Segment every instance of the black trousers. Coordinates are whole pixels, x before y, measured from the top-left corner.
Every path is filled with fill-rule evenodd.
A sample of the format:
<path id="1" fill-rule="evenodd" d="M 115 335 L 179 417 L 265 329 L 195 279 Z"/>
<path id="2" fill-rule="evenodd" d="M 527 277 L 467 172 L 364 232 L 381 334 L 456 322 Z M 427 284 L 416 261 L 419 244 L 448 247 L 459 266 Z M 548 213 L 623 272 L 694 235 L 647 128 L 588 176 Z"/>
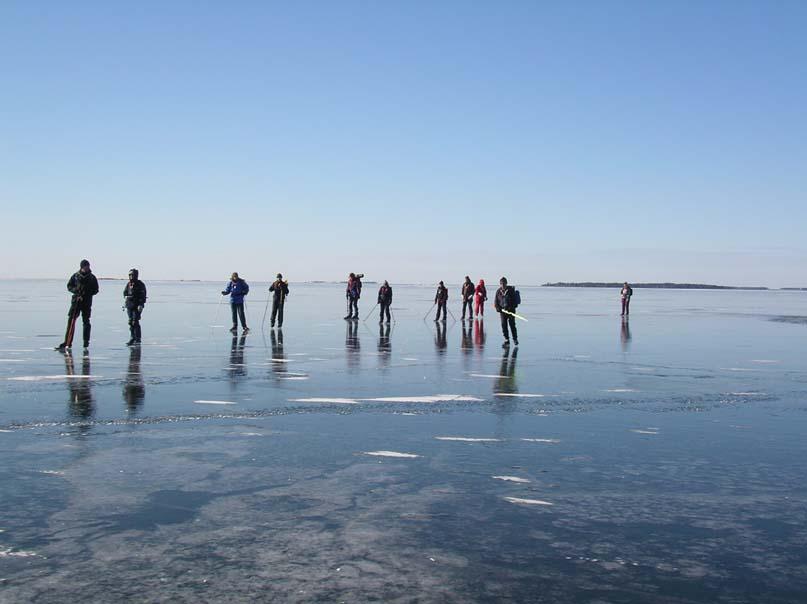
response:
<path id="1" fill-rule="evenodd" d="M 278 326 L 282 327 L 283 322 L 284 310 L 284 302 L 279 299 L 274 299 L 272 304 L 272 308 L 270 324 L 271 326 L 275 326 L 276 319 L 278 323 Z"/>
<path id="2" fill-rule="evenodd" d="M 141 342 L 141 328 L 140 324 L 141 314 L 136 307 L 131 307 L 127 305 L 127 312 L 129 323 L 130 333 L 131 339 L 137 342 Z"/>
<path id="3" fill-rule="evenodd" d="M 238 318 L 240 318 L 242 328 L 247 328 L 244 307 L 244 303 L 231 303 L 232 319 L 234 329 L 238 327 Z"/>
<path id="4" fill-rule="evenodd" d="M 359 298 L 348 297 L 348 317 L 352 317 L 359 318 L 358 302 Z"/>
<path id="5" fill-rule="evenodd" d="M 386 322 L 390 322 L 391 318 L 390 317 L 390 304 L 385 303 L 381 302 L 380 305 L 380 311 L 379 322 L 382 322 L 384 319 L 386 313 Z"/>
<path id="6" fill-rule="evenodd" d="M 439 301 L 437 304 L 437 313 L 435 321 L 436 320 L 440 320 L 441 312 L 442 312 L 443 321 L 447 319 L 446 313 L 446 301 Z"/>
<path id="7" fill-rule="evenodd" d="M 466 314 L 466 308 L 467 306 L 468 316 L 470 319 L 473 315 L 473 297 L 463 300 L 462 309 L 462 318 L 465 318 Z"/>
<path id="8" fill-rule="evenodd" d="M 68 320 L 64 343 L 68 347 L 72 346 L 76 321 L 80 313 L 83 323 L 83 340 L 85 348 L 89 345 L 91 332 L 91 327 L 90 320 L 92 303 L 90 298 L 89 302 L 83 301 L 72 301 L 68 314 Z"/>
<path id="9" fill-rule="evenodd" d="M 504 312 L 501 312 L 500 315 L 502 330 L 505 341 L 510 339 L 508 332 L 508 325 L 512 335 L 513 339 L 516 340 L 518 339 L 515 317 Z"/>

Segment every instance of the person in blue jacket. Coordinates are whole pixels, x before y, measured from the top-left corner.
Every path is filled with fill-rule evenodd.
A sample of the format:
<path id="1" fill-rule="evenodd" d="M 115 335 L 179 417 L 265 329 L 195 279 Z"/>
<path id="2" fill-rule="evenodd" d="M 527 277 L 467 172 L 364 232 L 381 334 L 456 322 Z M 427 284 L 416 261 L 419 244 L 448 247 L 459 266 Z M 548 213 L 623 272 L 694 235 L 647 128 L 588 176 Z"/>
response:
<path id="1" fill-rule="evenodd" d="M 230 300 L 232 315 L 233 326 L 230 331 L 236 334 L 238 326 L 238 318 L 240 317 L 243 333 L 249 333 L 249 328 L 247 327 L 244 306 L 244 297 L 249 293 L 249 287 L 246 281 L 240 278 L 237 272 L 233 272 L 230 281 L 222 292 L 222 295 L 230 295 Z"/>

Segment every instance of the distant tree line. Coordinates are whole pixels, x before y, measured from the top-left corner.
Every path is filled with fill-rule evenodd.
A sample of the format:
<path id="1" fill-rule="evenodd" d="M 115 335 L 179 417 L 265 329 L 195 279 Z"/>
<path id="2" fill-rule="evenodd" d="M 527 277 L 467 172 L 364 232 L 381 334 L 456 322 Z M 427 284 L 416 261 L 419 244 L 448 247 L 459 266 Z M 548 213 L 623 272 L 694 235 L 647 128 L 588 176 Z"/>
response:
<path id="1" fill-rule="evenodd" d="M 664 283 L 630 283 L 632 288 L 675 289 L 712 290 L 767 290 L 770 288 L 764 287 L 745 287 L 725 286 L 709 284 L 681 283 L 676 283 L 666 282 Z M 568 287 L 591 288 L 621 288 L 624 283 L 616 282 L 556 282 L 552 283 L 544 283 L 541 287 Z"/>

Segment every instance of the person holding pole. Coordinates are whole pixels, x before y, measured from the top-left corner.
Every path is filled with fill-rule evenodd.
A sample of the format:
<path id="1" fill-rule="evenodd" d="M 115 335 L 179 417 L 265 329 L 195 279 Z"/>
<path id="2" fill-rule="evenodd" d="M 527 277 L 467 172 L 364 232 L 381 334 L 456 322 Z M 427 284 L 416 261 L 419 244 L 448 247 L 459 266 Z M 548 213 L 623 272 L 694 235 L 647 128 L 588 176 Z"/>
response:
<path id="1" fill-rule="evenodd" d="M 92 272 L 88 260 L 84 259 L 80 263 L 80 269 L 70 277 L 66 287 L 72 295 L 70 308 L 68 314 L 68 321 L 64 341 L 55 349 L 61 352 L 71 348 L 76 324 L 79 314 L 83 318 L 83 341 L 85 352 L 89 346 L 91 330 L 90 318 L 93 296 L 99 292 L 99 287 L 97 279 Z"/>
<path id="2" fill-rule="evenodd" d="M 283 322 L 285 299 L 289 294 L 288 282 L 283 280 L 281 272 L 276 275 L 276 281 L 270 286 L 269 291 L 273 293 L 272 310 L 270 320 L 270 327 L 274 328 L 277 319 L 278 328 L 282 328 Z"/>
<path id="3" fill-rule="evenodd" d="M 473 303 L 475 288 L 469 276 L 466 276 L 461 290 L 462 306 L 462 313 L 461 320 L 464 321 L 466 314 L 466 306 L 467 308 L 469 322 L 473 316 Z"/>
<path id="4" fill-rule="evenodd" d="M 437 306 L 437 312 L 435 322 L 440 321 L 441 311 L 442 313 L 442 320 L 444 323 L 447 319 L 446 314 L 446 308 L 448 296 L 448 290 L 445 286 L 443 281 L 440 281 L 436 293 L 434 302 Z"/>
<path id="5" fill-rule="evenodd" d="M 393 290 L 386 279 L 383 284 L 379 289 L 377 302 L 380 307 L 379 323 L 384 323 L 384 317 L 386 314 L 386 322 L 390 324 L 390 307 L 392 302 Z"/>
<path id="6" fill-rule="evenodd" d="M 139 273 L 138 269 L 134 268 L 129 271 L 129 280 L 124 289 L 123 293 L 130 331 L 130 339 L 127 343 L 127 346 L 140 344 L 142 335 L 141 330 L 140 321 L 147 297 L 147 290 L 145 285 L 139 278 Z"/>
<path id="7" fill-rule="evenodd" d="M 244 306 L 244 298 L 249 292 L 249 287 L 246 281 L 240 278 L 237 272 L 233 272 L 231 278 L 226 287 L 221 293 L 223 295 L 230 295 L 230 300 L 232 316 L 233 326 L 230 331 L 234 334 L 237 333 L 238 323 L 238 319 L 240 318 L 243 334 L 249 333 L 249 328 L 247 327 Z"/>
<path id="8" fill-rule="evenodd" d="M 509 347 L 510 343 L 510 337 L 508 331 L 508 325 L 512 334 L 515 345 L 518 346 L 518 341 L 517 330 L 515 320 L 515 311 L 518 305 L 518 298 L 516 290 L 513 286 L 508 286 L 506 277 L 500 278 L 500 288 L 497 290 L 494 304 L 496 311 L 500 313 L 501 323 L 504 340 L 503 347 Z"/>

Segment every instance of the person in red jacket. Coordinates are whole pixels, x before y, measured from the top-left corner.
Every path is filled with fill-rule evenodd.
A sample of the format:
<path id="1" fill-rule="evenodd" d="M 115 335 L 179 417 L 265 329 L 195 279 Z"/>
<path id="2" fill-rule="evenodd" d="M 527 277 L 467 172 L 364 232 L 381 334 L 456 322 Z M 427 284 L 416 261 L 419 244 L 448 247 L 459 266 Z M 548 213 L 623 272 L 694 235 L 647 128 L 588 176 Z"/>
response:
<path id="1" fill-rule="evenodd" d="M 466 314 L 466 306 L 468 313 L 468 319 L 470 320 L 473 315 L 473 303 L 475 288 L 469 276 L 466 276 L 461 290 L 462 308 L 462 315 L 461 320 L 464 321 Z"/>
<path id="2" fill-rule="evenodd" d="M 484 302 L 487 301 L 487 293 L 485 285 L 484 279 L 480 279 L 480 280 L 475 289 L 475 317 L 484 316 Z"/>

